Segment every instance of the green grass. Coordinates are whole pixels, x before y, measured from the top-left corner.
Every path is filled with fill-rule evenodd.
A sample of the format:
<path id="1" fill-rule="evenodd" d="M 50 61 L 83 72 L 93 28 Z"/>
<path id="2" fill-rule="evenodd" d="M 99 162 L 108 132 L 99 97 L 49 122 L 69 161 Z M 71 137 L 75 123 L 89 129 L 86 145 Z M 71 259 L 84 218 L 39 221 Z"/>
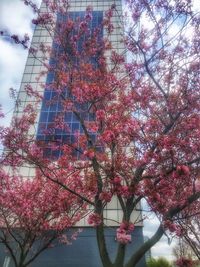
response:
<path id="1" fill-rule="evenodd" d="M 147 267 L 172 267 L 171 263 L 169 261 L 162 257 L 161 257 L 157 259 L 155 259 L 153 258 L 148 261 L 147 263 Z"/>

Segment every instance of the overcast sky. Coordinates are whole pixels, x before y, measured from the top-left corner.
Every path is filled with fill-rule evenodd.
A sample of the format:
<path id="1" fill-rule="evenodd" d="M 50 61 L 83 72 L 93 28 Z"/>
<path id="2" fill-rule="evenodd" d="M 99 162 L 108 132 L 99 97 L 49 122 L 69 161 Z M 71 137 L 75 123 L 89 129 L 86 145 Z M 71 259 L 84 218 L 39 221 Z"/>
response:
<path id="1" fill-rule="evenodd" d="M 21 47 L 12 43 L 8 40 L 4 39 L 0 36 L 0 85 L 1 89 L 0 94 L 0 103 L 2 104 L 4 112 L 8 114 L 7 115 L 3 122 L 5 125 L 9 125 L 10 119 L 12 115 L 14 104 L 12 100 L 10 99 L 8 91 L 9 88 L 19 89 L 20 84 L 27 56 L 27 51 Z M 31 38 L 33 30 L 31 23 L 31 20 L 33 16 L 32 11 L 23 4 L 21 0 L 0 0 L 0 30 L 6 30 L 11 33 L 15 33 L 23 36 L 27 32 Z M 152 255 L 157 257 L 158 256 L 164 256 L 169 259 L 173 258 L 171 252 L 173 245 L 169 246 L 166 238 L 164 238 L 159 242 L 152 249 Z M 150 217 L 145 224 L 144 231 L 144 235 L 150 237 L 156 229 L 157 221 L 155 217 Z M 35 0 L 35 3 L 39 4 L 42 0 Z"/>
<path id="2" fill-rule="evenodd" d="M 20 46 L 11 43 L 9 39 L 8 40 L 4 38 L 0 37 L 0 84 L 1 88 L 0 95 L 0 103 L 2 104 L 4 112 L 7 114 L 6 118 L 4 119 L 4 123 L 9 126 L 10 119 L 14 106 L 14 101 L 11 100 L 9 96 L 9 88 L 19 89 L 20 84 L 27 56 L 27 51 Z M 0 29 L 5 30 L 9 33 L 14 33 L 23 36 L 26 32 L 31 38 L 33 30 L 31 23 L 31 19 L 33 16 L 31 9 L 26 7 L 21 0 L 0 0 Z M 35 0 L 35 3 L 39 4 L 42 0 Z"/>

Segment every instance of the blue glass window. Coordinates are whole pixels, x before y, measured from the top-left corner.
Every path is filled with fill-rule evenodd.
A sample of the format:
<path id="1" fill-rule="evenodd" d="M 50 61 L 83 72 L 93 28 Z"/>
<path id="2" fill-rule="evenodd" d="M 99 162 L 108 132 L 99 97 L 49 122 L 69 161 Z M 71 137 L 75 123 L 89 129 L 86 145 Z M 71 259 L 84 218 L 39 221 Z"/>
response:
<path id="1" fill-rule="evenodd" d="M 80 123 L 78 119 L 74 113 L 70 111 L 63 113 L 62 111 L 61 96 L 54 91 L 50 89 L 45 89 L 42 104 L 38 127 L 37 136 L 37 140 L 45 141 L 47 148 L 44 149 L 44 155 L 47 157 L 51 157 L 58 158 L 62 152 L 59 150 L 52 151 L 52 150 L 48 148 L 48 143 L 54 141 L 58 143 L 66 143 L 71 144 L 75 143 L 76 139 L 75 135 L 76 131 L 83 133 L 83 130 Z M 103 17 L 103 11 L 92 11 L 92 19 L 90 23 L 90 27 L 91 31 L 97 28 L 102 23 Z M 77 107 L 79 108 L 81 118 L 88 121 L 94 121 L 94 114 L 87 112 L 89 103 L 81 104 L 77 103 Z M 58 25 L 60 21 L 65 21 L 69 18 L 75 21 L 79 18 L 80 20 L 84 18 L 85 12 L 79 11 L 81 12 L 71 12 L 66 16 L 59 14 L 57 20 Z M 68 130 L 59 129 L 55 129 L 52 125 L 56 117 L 60 115 L 60 114 L 64 115 L 64 121 L 68 127 Z M 54 81 L 55 77 L 55 72 L 49 72 L 46 81 L 46 85 L 50 84 Z M 74 148 L 74 153 L 79 159 L 81 152 L 78 148 Z M 49 63 L 52 66 L 57 63 L 54 58 L 50 58 Z M 78 50 L 81 51 L 83 42 L 81 39 L 78 43 Z M 97 68 L 97 62 L 95 58 L 91 58 L 90 63 L 94 64 Z M 54 49 L 55 47 L 59 54 L 62 50 L 53 43 Z M 70 98 L 69 92 L 66 90 L 64 93 L 66 98 Z M 91 139 L 95 141 L 95 134 L 91 134 Z M 103 28 L 99 35 L 99 36 L 103 36 Z M 76 60 L 76 57 L 71 59 Z"/>

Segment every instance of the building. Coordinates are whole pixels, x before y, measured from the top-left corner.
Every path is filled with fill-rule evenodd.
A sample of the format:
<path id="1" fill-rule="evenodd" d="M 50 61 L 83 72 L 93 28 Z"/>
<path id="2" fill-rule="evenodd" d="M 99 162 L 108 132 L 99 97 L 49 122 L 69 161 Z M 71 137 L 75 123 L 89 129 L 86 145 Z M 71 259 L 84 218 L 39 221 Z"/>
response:
<path id="1" fill-rule="evenodd" d="M 84 229 L 78 236 L 77 240 L 70 246 L 58 245 L 44 252 L 36 261 L 32 263 L 31 267 L 42 267 L 46 266 L 51 267 L 102 267 L 101 261 L 98 252 L 95 234 L 95 229 L 89 226 L 87 222 L 87 218 L 83 218 L 76 226 Z M 20 105 L 16 107 L 15 113 L 19 116 L 25 106 L 33 100 L 26 95 L 24 88 L 28 82 L 33 88 L 44 94 L 44 99 L 47 100 L 52 98 L 52 92 L 48 91 L 43 92 L 40 83 L 43 82 L 44 84 L 50 82 L 53 78 L 54 73 L 49 73 L 41 78 L 38 83 L 37 77 L 43 69 L 41 62 L 30 54 L 27 59 L 18 99 Z M 91 27 L 94 27 L 100 23 L 103 19 L 104 14 L 114 2 L 119 14 L 122 13 L 122 0 L 81 0 L 70 0 L 70 12 L 72 19 L 83 16 L 87 6 L 92 6 L 93 10 L 93 18 Z M 119 207 L 119 204 L 114 200 L 106 207 L 105 216 L 107 219 L 107 226 L 105 230 L 108 249 L 113 258 L 114 258 L 117 246 L 116 237 L 116 229 L 118 225 L 117 221 L 119 221 L 122 216 L 122 212 Z M 59 101 L 52 107 L 46 106 L 44 100 L 38 110 L 37 123 L 36 121 L 37 134 L 33 127 L 31 134 L 35 135 L 38 140 L 45 140 L 45 135 L 42 130 L 50 124 L 54 115 L 59 110 Z M 120 41 L 122 36 L 122 28 L 118 19 L 118 17 L 115 17 L 113 22 L 116 27 L 110 38 L 114 49 L 119 53 L 124 51 L 123 45 Z M 48 43 L 53 46 L 53 39 L 46 30 L 36 26 L 32 41 L 32 46 L 38 46 L 42 42 Z M 132 235 L 134 241 L 128 246 L 127 257 L 132 251 L 137 249 L 143 242 L 142 227 L 140 223 L 135 229 Z M 69 114 L 68 122 L 70 122 L 72 132 L 68 138 L 73 138 L 73 130 L 81 127 L 73 117 L 72 114 Z M 34 176 L 34 169 L 29 167 L 23 167 L 19 170 L 25 176 Z M 7 257 L 4 262 L 4 267 L 12 267 Z M 145 267 L 145 261 L 143 258 L 137 267 Z M 45 5 L 42 3 L 41 12 L 45 9 Z M 136 211 L 134 217 L 140 216 Z M 49 61 L 54 60 L 51 57 Z M 64 134 L 62 138 L 66 137 Z"/>

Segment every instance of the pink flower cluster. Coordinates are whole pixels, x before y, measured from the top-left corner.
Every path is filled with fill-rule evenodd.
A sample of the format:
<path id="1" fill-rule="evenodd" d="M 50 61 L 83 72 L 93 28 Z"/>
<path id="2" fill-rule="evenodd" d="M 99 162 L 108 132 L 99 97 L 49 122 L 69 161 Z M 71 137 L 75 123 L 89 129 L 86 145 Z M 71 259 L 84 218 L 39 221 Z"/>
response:
<path id="1" fill-rule="evenodd" d="M 106 202 L 110 202 L 112 198 L 112 193 L 110 192 L 102 192 L 99 197 L 99 199 Z"/>
<path id="2" fill-rule="evenodd" d="M 177 259 L 175 263 L 177 267 L 193 267 L 194 265 L 192 260 L 190 259 L 184 258 L 186 257 L 182 257 L 178 259 L 178 261 Z"/>
<path id="3" fill-rule="evenodd" d="M 84 155 L 89 158 L 92 159 L 94 158 L 95 154 L 94 150 L 90 149 L 84 151 Z"/>
<path id="4" fill-rule="evenodd" d="M 23 39 L 20 39 L 18 35 L 13 35 L 12 34 L 11 39 L 13 39 L 13 41 L 17 44 L 21 44 L 25 49 L 28 48 L 28 43 L 30 39 L 28 35 L 26 34 L 25 34 Z"/>
<path id="5" fill-rule="evenodd" d="M 37 19 L 33 19 L 32 22 L 33 24 L 38 25 L 45 25 L 51 22 L 52 18 L 52 15 L 49 13 L 42 13 Z"/>
<path id="6" fill-rule="evenodd" d="M 116 176 L 113 180 L 113 184 L 117 185 L 121 185 L 121 178 L 118 176 Z"/>
<path id="7" fill-rule="evenodd" d="M 102 138 L 104 142 L 108 143 L 113 141 L 115 138 L 114 132 L 110 130 L 105 130 L 103 134 L 102 133 Z"/>
<path id="8" fill-rule="evenodd" d="M 120 195 L 124 198 L 128 198 L 132 196 L 132 193 L 129 187 L 125 185 L 122 185 L 121 183 L 122 179 L 118 176 L 116 176 L 112 181 L 113 186 L 114 184 L 114 189 L 115 193 L 119 194 Z"/>
<path id="9" fill-rule="evenodd" d="M 90 225 L 97 226 L 101 224 L 102 220 L 102 219 L 99 214 L 95 213 L 91 213 L 93 214 L 90 214 L 88 218 L 88 222 Z"/>
<path id="10" fill-rule="evenodd" d="M 124 223 L 121 223 L 119 228 L 117 230 L 116 238 L 118 242 L 123 244 L 127 244 L 131 242 L 131 234 L 130 234 L 134 229 L 134 224 L 126 222 L 122 222 Z"/>
<path id="11" fill-rule="evenodd" d="M 99 120 L 104 120 L 105 116 L 105 111 L 101 109 L 102 110 L 97 110 L 96 113 L 96 119 Z"/>
<path id="12" fill-rule="evenodd" d="M 127 198 L 131 197 L 132 195 L 131 191 L 130 193 L 130 188 L 127 186 L 122 186 L 119 188 L 119 192 L 122 197 Z"/>
<path id="13" fill-rule="evenodd" d="M 177 166 L 176 171 L 179 173 L 177 174 L 184 175 L 189 175 L 190 174 L 190 170 L 189 170 L 188 166 L 184 165 L 179 165 L 181 166 Z"/>
<path id="14" fill-rule="evenodd" d="M 182 231 L 180 227 L 171 221 L 167 220 L 167 222 L 166 220 L 164 225 L 166 229 L 167 228 L 170 232 L 175 233 L 176 233 L 177 236 L 181 236 L 182 235 Z"/>

